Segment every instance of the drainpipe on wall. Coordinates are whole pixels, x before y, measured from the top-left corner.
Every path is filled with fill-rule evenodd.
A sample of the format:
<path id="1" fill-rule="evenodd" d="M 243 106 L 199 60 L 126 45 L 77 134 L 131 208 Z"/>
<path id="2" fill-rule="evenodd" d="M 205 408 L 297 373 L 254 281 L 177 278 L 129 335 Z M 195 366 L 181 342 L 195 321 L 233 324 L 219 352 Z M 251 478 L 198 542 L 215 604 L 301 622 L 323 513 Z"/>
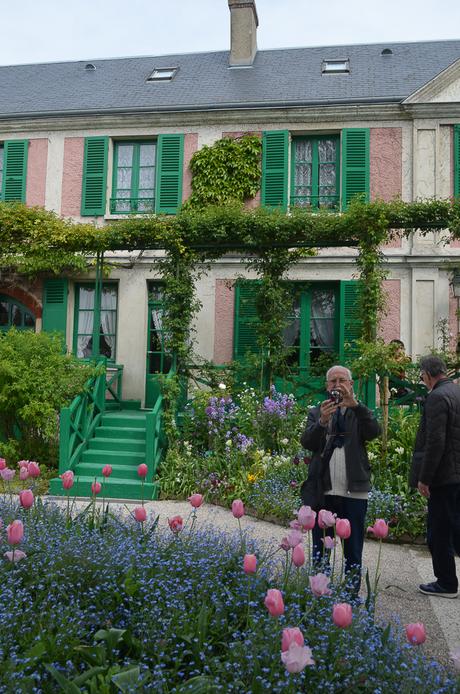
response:
<path id="1" fill-rule="evenodd" d="M 229 67 L 248 67 L 252 65 L 257 52 L 257 35 L 258 19 L 255 0 L 228 0 L 231 18 L 231 44 L 229 62 Z"/>

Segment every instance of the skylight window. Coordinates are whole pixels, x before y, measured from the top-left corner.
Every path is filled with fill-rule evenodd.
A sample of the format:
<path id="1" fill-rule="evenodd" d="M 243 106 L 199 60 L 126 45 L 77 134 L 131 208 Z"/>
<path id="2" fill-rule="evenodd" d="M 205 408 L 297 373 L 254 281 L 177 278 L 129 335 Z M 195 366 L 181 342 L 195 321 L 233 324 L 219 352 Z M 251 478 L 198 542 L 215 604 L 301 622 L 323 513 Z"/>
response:
<path id="1" fill-rule="evenodd" d="M 322 73 L 349 73 L 350 69 L 349 60 L 347 59 L 345 60 L 323 60 L 322 65 Z"/>
<path id="2" fill-rule="evenodd" d="M 148 82 L 161 81 L 168 81 L 172 80 L 176 73 L 178 69 L 177 67 L 163 67 L 159 68 L 155 68 L 147 79 Z"/>

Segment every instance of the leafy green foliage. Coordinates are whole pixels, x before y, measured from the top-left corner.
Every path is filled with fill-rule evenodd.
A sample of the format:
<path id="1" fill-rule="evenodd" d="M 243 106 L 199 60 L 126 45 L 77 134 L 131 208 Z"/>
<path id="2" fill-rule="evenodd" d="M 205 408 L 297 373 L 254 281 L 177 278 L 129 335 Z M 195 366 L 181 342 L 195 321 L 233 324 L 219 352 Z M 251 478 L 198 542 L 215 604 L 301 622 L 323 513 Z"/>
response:
<path id="1" fill-rule="evenodd" d="M 75 395 L 80 391 L 92 372 L 91 367 L 82 364 L 73 357 L 62 353 L 62 341 L 60 336 L 43 333 L 36 334 L 30 331 L 18 331 L 13 328 L 0 337 L 0 442 L 0 453 L 14 464 L 18 458 L 33 459 L 51 465 L 56 462 L 56 456 L 60 409 L 70 403 Z"/>
<path id="2" fill-rule="evenodd" d="M 211 146 L 206 145 L 199 149 L 193 156 L 190 163 L 190 168 L 193 175 L 192 182 L 192 194 L 188 204 L 194 207 L 202 207 L 210 204 L 217 205 L 235 201 L 242 202 L 249 198 L 253 198 L 259 189 L 260 185 L 260 175 L 261 139 L 255 135 L 245 135 L 238 138 L 225 137 L 217 141 Z"/>

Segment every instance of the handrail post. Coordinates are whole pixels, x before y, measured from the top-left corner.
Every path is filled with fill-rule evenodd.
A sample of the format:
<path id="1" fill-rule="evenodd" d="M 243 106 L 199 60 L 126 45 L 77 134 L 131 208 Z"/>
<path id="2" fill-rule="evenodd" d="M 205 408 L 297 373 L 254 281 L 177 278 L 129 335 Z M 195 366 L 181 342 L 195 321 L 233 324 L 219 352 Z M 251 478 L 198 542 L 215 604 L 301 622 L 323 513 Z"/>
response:
<path id="1" fill-rule="evenodd" d="M 148 470 L 148 480 L 153 481 L 154 467 L 154 454 L 155 436 L 156 414 L 153 412 L 147 412 L 146 417 L 146 462 Z"/>
<path id="2" fill-rule="evenodd" d="M 70 456 L 69 448 L 70 440 L 70 430 L 71 414 L 69 406 L 61 409 L 60 413 L 59 428 L 59 474 L 63 474 L 67 470 Z"/>

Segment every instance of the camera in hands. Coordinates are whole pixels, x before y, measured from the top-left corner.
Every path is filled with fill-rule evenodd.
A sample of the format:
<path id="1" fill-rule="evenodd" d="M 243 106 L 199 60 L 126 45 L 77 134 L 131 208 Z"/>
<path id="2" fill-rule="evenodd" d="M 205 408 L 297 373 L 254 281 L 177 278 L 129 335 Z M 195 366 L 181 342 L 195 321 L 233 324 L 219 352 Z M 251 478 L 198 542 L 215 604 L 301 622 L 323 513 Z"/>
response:
<path id="1" fill-rule="evenodd" d="M 332 389 L 329 394 L 331 402 L 333 402 L 337 405 L 343 400 L 343 396 L 341 392 L 336 389 Z"/>

